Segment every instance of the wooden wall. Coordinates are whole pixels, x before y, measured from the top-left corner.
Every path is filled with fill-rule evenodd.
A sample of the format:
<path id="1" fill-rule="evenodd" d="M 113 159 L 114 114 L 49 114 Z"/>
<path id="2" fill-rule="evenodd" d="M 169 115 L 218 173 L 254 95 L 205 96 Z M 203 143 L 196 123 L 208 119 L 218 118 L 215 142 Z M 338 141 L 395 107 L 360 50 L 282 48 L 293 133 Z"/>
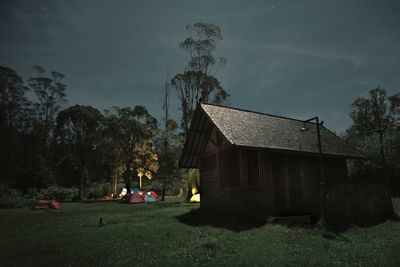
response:
<path id="1" fill-rule="evenodd" d="M 200 175 L 201 189 L 201 209 L 217 211 L 251 217 L 264 217 L 268 215 L 305 214 L 319 215 L 320 172 L 318 156 L 312 156 L 284 153 L 271 152 L 253 149 L 243 149 L 230 145 L 226 140 L 219 138 L 215 128 L 211 134 L 210 140 L 201 159 Z M 354 223 L 374 223 L 386 220 L 392 211 L 390 197 L 384 189 L 383 185 L 359 184 L 350 183 L 347 176 L 347 167 L 345 159 L 330 157 L 324 157 L 324 173 L 327 181 L 326 190 L 329 200 L 326 204 L 326 218 L 333 227 L 342 227 Z"/>
<path id="2" fill-rule="evenodd" d="M 272 152 L 254 149 L 244 149 L 233 146 L 219 134 L 217 130 L 213 129 L 210 136 L 209 141 L 201 158 L 200 176 L 201 190 L 201 208 L 206 209 L 223 211 L 251 216 L 264 216 L 268 214 L 296 214 L 313 213 L 318 214 L 319 206 L 319 184 L 320 180 L 319 157 L 313 156 Z M 348 182 L 346 160 L 342 159 L 324 157 L 324 164 L 325 175 L 329 185 L 340 184 Z"/>

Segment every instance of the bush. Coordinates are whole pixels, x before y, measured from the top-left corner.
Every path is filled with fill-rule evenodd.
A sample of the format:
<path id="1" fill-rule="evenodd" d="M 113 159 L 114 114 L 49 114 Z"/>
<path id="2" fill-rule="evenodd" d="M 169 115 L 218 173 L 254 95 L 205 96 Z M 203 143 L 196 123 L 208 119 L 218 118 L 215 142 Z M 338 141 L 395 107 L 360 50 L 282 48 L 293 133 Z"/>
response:
<path id="1" fill-rule="evenodd" d="M 105 185 L 97 182 L 93 182 L 88 186 L 84 192 L 86 197 L 87 198 L 91 199 L 92 198 L 99 198 L 105 196 L 107 193 L 107 189 Z"/>
<path id="2" fill-rule="evenodd" d="M 16 189 L 8 188 L 7 185 L 0 184 L 0 208 L 12 208 L 31 207 L 35 204 L 37 200 L 42 199 L 56 200 L 63 201 L 69 201 L 75 199 L 79 196 L 79 189 L 75 187 L 69 188 L 58 186 L 51 186 L 47 188 L 39 190 L 37 188 L 33 188 L 29 189 L 26 195 L 23 195 L 22 192 Z"/>
<path id="3" fill-rule="evenodd" d="M 31 207 L 34 205 L 35 201 L 35 200 L 22 197 L 18 196 L 10 196 L 4 195 L 0 197 L 0 207 L 1 209 L 8 208 L 14 208 Z"/>
<path id="4" fill-rule="evenodd" d="M 29 207 L 33 206 L 33 205 L 35 201 L 32 199 L 26 198 L 22 196 L 22 192 L 16 189 L 11 189 L 6 186 L 2 185 L 0 187 L 0 207 L 1 209 L 8 208 L 16 208 Z"/>
<path id="5" fill-rule="evenodd" d="M 53 199 L 61 201 L 70 201 L 77 198 L 79 195 L 79 190 L 77 187 L 65 188 L 67 187 L 56 186 L 54 185 L 36 192 L 32 192 L 35 199 Z"/>

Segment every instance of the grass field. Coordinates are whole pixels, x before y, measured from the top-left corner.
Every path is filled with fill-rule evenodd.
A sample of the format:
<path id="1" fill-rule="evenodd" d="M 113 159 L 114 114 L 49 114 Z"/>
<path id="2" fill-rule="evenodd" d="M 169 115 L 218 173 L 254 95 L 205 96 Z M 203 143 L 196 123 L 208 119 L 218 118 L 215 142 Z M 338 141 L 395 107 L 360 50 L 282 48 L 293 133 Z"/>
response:
<path id="1" fill-rule="evenodd" d="M 354 227 L 338 235 L 331 234 L 309 227 L 292 227 L 276 224 L 257 224 L 243 223 L 226 218 L 203 219 L 196 211 L 198 204 L 187 204 L 176 198 L 170 198 L 165 203 L 130 205 L 113 202 L 86 204 L 73 203 L 65 204 L 63 210 L 46 210 L 36 211 L 28 209 L 0 210 L 0 266 L 192 266 L 286 266 L 290 265 L 313 266 L 400 266 L 400 221 L 393 220 L 370 228 Z M 394 203 L 397 213 L 400 213 L 400 200 L 395 198 Z M 99 225 L 100 216 L 103 224 Z"/>

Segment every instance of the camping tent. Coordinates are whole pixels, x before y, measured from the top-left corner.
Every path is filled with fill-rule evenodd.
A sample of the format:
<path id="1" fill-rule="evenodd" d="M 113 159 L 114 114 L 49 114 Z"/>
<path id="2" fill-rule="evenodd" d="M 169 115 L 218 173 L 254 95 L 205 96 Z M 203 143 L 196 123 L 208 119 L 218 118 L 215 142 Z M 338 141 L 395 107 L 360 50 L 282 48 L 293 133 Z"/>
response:
<path id="1" fill-rule="evenodd" d="M 145 201 L 145 193 L 143 192 L 139 192 L 135 193 L 127 194 L 121 198 L 120 203 L 126 203 L 131 204 L 144 203 Z"/>
<path id="2" fill-rule="evenodd" d="M 136 193 L 127 194 L 121 198 L 120 203 L 129 203 L 134 204 L 147 202 L 145 203 L 151 203 L 156 202 L 159 198 L 156 192 L 152 191 L 144 192 L 140 191 Z"/>
<path id="3" fill-rule="evenodd" d="M 190 202 L 195 203 L 199 203 L 200 201 L 200 193 L 196 193 L 198 194 L 194 194 L 190 199 Z"/>
<path id="4" fill-rule="evenodd" d="M 129 198 L 127 203 L 138 204 L 136 203 L 141 203 L 145 202 L 144 195 L 145 197 L 145 193 L 143 192 L 136 192 L 138 193 L 133 193 Z"/>
<path id="5" fill-rule="evenodd" d="M 61 209 L 62 207 L 62 206 L 58 201 L 54 200 L 38 200 L 38 201 L 34 206 L 32 209 L 48 209 L 46 208 Z"/>
<path id="6" fill-rule="evenodd" d="M 122 197 L 126 195 L 127 193 L 127 188 L 123 188 L 120 194 L 120 197 Z M 141 191 L 137 188 L 132 188 L 130 189 L 131 193 L 136 193 Z"/>
<path id="7" fill-rule="evenodd" d="M 148 191 L 147 194 L 152 195 L 154 198 L 159 199 L 159 198 L 158 194 L 154 191 Z"/>
<path id="8" fill-rule="evenodd" d="M 145 195 L 145 202 L 147 203 L 151 203 L 156 202 L 159 198 L 157 194 L 153 191 L 148 191 Z"/>

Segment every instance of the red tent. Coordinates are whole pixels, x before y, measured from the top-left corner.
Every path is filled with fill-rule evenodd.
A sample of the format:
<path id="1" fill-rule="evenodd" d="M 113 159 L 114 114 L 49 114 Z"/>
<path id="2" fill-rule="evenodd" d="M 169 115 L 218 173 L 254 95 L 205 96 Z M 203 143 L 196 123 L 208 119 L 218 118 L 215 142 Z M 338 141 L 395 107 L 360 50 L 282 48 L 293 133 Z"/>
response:
<path id="1" fill-rule="evenodd" d="M 154 198 L 159 199 L 159 197 L 155 191 L 148 191 L 147 194 L 151 194 Z"/>
<path id="2" fill-rule="evenodd" d="M 131 203 L 135 204 L 140 203 L 144 203 L 145 201 L 144 196 L 145 198 L 145 193 L 143 192 L 139 192 L 135 193 L 131 194 L 131 195 L 127 203 Z"/>
<path id="3" fill-rule="evenodd" d="M 129 198 L 131 194 L 126 194 L 118 201 L 121 203 L 127 203 L 128 199 Z"/>
<path id="4" fill-rule="evenodd" d="M 48 209 L 46 208 L 61 209 L 62 207 L 62 206 L 58 201 L 54 200 L 39 200 L 35 205 L 33 208 L 34 209 Z"/>
<path id="5" fill-rule="evenodd" d="M 51 202 L 49 206 L 50 208 L 59 209 L 63 208 L 60 202 L 59 202 L 55 200 L 51 201 Z"/>
<path id="6" fill-rule="evenodd" d="M 135 193 L 127 194 L 123 197 L 121 198 L 120 203 L 126 203 L 131 204 L 144 203 L 145 201 L 145 192 L 137 192 Z"/>

